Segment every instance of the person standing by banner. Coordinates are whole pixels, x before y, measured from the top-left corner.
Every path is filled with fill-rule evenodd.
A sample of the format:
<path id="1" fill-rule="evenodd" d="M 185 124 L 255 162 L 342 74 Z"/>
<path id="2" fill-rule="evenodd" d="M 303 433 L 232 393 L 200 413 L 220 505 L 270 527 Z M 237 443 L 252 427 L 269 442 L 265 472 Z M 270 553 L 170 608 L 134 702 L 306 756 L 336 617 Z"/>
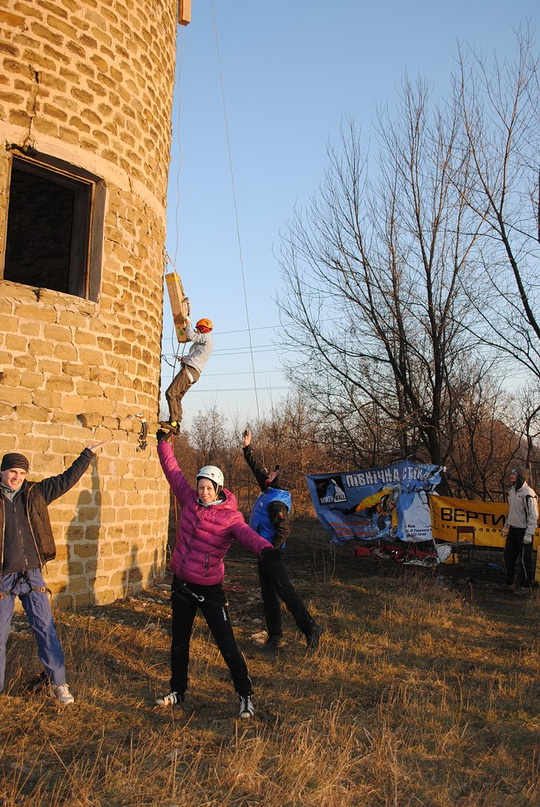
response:
<path id="1" fill-rule="evenodd" d="M 276 651 L 280 648 L 283 631 L 280 600 L 282 600 L 293 617 L 299 629 L 305 636 L 308 649 L 313 650 L 317 648 L 324 628 L 316 623 L 290 581 L 283 559 L 285 543 L 290 534 L 289 516 L 292 505 L 292 498 L 278 467 L 271 473 L 266 469 L 251 447 L 251 431 L 247 428 L 243 435 L 243 448 L 244 458 L 252 471 L 262 491 L 253 507 L 249 524 L 274 548 L 281 551 L 281 556 L 258 557 L 258 572 L 268 637 L 264 646 L 266 650 Z"/>
<path id="2" fill-rule="evenodd" d="M 507 534 L 505 538 L 504 559 L 506 571 L 506 588 L 516 596 L 525 596 L 530 589 L 534 578 L 533 573 L 533 539 L 538 520 L 538 508 L 537 497 L 534 491 L 527 483 L 527 475 L 525 469 L 517 465 L 510 472 L 509 481 L 513 484 L 508 493 L 508 514 L 502 531 Z M 515 585 L 516 569 L 516 562 L 519 558 L 518 586 Z"/>

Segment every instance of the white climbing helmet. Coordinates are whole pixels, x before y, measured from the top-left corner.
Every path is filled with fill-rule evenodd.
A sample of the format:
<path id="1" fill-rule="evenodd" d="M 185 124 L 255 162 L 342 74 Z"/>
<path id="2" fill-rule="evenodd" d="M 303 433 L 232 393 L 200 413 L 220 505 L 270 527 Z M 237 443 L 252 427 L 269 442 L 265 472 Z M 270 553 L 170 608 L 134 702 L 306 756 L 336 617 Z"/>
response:
<path id="1" fill-rule="evenodd" d="M 217 466 L 211 465 L 206 465 L 201 468 L 198 473 L 196 477 L 197 481 L 201 478 L 206 478 L 210 480 L 217 486 L 218 490 L 223 488 L 224 482 L 224 477 L 222 472 Z"/>

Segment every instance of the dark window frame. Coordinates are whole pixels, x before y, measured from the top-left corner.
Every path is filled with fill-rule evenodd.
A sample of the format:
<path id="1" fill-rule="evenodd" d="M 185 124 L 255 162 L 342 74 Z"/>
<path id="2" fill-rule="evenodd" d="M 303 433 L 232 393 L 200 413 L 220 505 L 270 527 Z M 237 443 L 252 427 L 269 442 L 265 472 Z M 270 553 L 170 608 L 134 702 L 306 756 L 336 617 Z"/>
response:
<path id="1" fill-rule="evenodd" d="M 83 169 L 56 158 L 33 151 L 23 151 L 12 146 L 8 191 L 8 205 L 6 211 L 6 240 L 4 253 L 2 257 L 1 278 L 6 282 L 20 282 L 12 266 L 5 267 L 9 246 L 9 221 L 12 202 L 12 182 L 13 170 L 27 173 L 48 183 L 68 190 L 73 198 L 69 244 L 64 245 L 69 255 L 69 264 L 65 273 L 66 287 L 61 292 L 97 302 L 100 294 L 103 256 L 103 240 L 106 188 L 103 179 Z M 28 282 L 28 276 L 22 282 L 27 285 L 45 289 L 50 288 L 36 271 L 36 282 Z"/>

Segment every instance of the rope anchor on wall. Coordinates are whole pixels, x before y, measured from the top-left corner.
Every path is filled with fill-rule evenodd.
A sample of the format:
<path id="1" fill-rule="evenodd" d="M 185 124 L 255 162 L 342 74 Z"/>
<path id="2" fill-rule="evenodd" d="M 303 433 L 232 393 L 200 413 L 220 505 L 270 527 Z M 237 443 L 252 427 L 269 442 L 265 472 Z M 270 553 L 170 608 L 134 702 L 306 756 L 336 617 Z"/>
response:
<path id="1" fill-rule="evenodd" d="M 148 429 L 148 425 L 146 419 L 141 412 L 134 415 L 129 415 L 130 419 L 134 417 L 139 418 L 140 422 L 140 429 L 138 437 L 138 442 L 137 451 L 142 451 L 146 449 L 148 444 L 147 441 Z"/>

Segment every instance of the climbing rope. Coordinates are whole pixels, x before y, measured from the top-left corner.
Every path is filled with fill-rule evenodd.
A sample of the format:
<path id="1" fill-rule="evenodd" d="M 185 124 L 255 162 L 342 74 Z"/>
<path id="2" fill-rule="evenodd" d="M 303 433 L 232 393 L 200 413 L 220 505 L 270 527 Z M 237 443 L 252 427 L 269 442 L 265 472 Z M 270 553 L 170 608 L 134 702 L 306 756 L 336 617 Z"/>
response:
<path id="1" fill-rule="evenodd" d="M 174 211 L 174 230 L 175 234 L 174 255 L 173 260 L 164 248 L 163 272 L 162 283 L 164 284 L 164 277 L 167 272 L 174 271 L 177 264 L 179 246 L 180 210 L 180 174 L 183 162 L 183 153 L 180 132 L 181 113 L 182 103 L 181 81 L 184 63 L 185 47 L 185 29 L 181 28 L 178 41 L 179 45 L 179 56 L 177 60 L 175 83 L 178 99 L 175 130 L 178 161 L 175 177 L 176 195 L 176 203 Z M 179 359 L 178 352 L 179 348 L 174 321 L 171 327 L 170 335 L 167 339 L 171 346 L 171 354 L 173 361 L 169 361 L 167 355 L 161 356 L 172 369 L 172 377 L 176 376 Z M 185 349 L 185 344 L 183 344 L 181 356 Z"/>
<path id="2" fill-rule="evenodd" d="M 233 205 L 241 275 L 251 366 L 251 372 L 255 397 L 257 415 L 260 419 L 260 410 L 255 365 L 251 323 L 250 322 L 246 282 L 246 278 L 240 229 L 235 179 L 232 156 L 224 82 L 215 5 L 215 0 L 213 0 L 212 7 L 216 47 L 217 57 L 220 79 L 220 85 L 230 173 Z M 176 127 L 177 147 L 179 156 L 175 179 L 176 187 L 176 202 L 174 216 L 176 239 L 174 247 L 174 260 L 165 251 L 164 257 L 164 273 L 168 271 L 174 271 L 177 263 L 179 244 L 178 234 L 179 230 L 180 188 L 180 173 L 182 165 L 182 148 L 180 134 L 181 129 L 180 124 L 182 95 L 181 90 L 181 80 L 184 57 L 184 30 L 182 30 L 179 39 L 179 57 L 177 66 L 176 83 L 178 90 L 178 101 Z M 174 377 L 179 358 L 175 330 L 173 324 L 171 336 L 171 351 L 168 355 L 173 357 L 173 362 L 169 361 L 166 354 L 163 358 L 167 364 L 172 367 Z M 183 344 L 182 353 L 186 349 Z"/>
<path id="3" fill-rule="evenodd" d="M 219 69 L 221 93 L 228 153 L 229 169 L 231 178 L 231 182 L 239 256 L 242 280 L 244 302 L 249 344 L 253 382 L 253 388 L 255 396 L 257 415 L 260 420 L 260 414 L 258 394 L 251 329 L 247 295 L 244 262 L 243 257 L 242 242 L 240 231 L 238 210 L 231 147 L 224 83 L 215 6 L 215 0 L 212 0 L 212 7 L 216 45 L 217 57 Z"/>
<path id="4" fill-rule="evenodd" d="M 183 69 L 185 49 L 185 30 L 182 29 L 179 39 L 179 58 L 177 62 L 177 67 L 176 82 L 178 101 L 176 125 L 176 131 L 178 155 L 178 164 L 176 172 L 176 203 L 174 216 L 176 240 L 174 248 L 174 259 L 171 266 L 176 266 L 178 255 L 179 240 L 178 236 L 179 230 L 180 190 L 180 172 L 182 167 L 183 159 L 182 143 L 180 135 L 181 111 L 182 104 L 181 79 Z"/>

